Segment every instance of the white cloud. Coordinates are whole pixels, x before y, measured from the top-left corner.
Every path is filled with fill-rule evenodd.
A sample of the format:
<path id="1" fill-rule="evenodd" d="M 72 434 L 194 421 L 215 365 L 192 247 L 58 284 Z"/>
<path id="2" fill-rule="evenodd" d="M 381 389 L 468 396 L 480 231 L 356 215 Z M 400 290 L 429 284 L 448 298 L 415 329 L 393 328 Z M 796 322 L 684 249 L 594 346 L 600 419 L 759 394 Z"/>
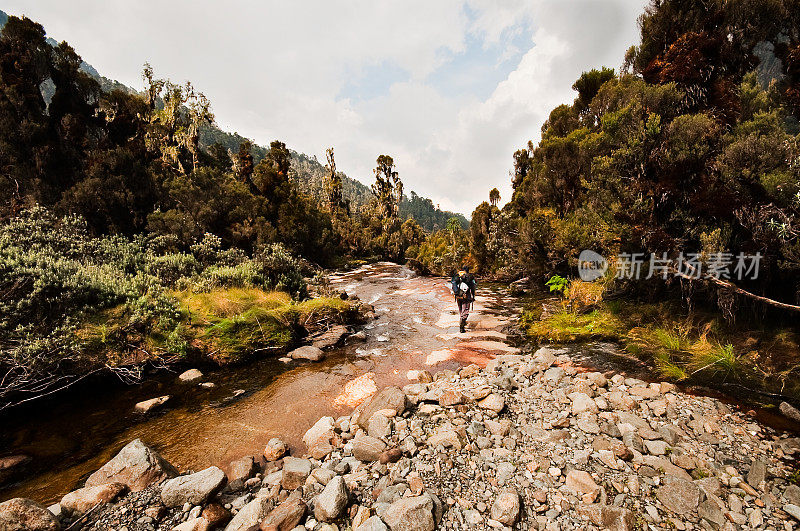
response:
<path id="1" fill-rule="evenodd" d="M 385 1 L 225 2 L 183 0 L 167 2 L 110 0 L 102 3 L 85 0 L 7 0 L 3 9 L 12 14 L 24 14 L 42 23 L 51 37 L 68 40 L 84 58 L 106 76 L 140 88 L 141 65 L 149 60 L 158 74 L 178 81 L 189 79 L 210 98 L 219 124 L 265 144 L 278 137 L 294 149 L 323 158 L 326 147 L 336 146 L 338 168 L 368 184 L 376 156 L 382 153 L 393 155 L 407 190 L 414 190 L 442 205 L 468 214 L 497 185 L 505 199 L 509 199 L 512 152 L 536 137 L 552 106 L 574 99 L 570 86 L 581 72 L 593 67 L 620 65 L 625 49 L 637 40 L 636 19 L 646 0 L 502 0 Z M 456 55 L 473 53 L 469 43 L 475 39 L 498 57 L 490 69 L 511 58 L 518 62 L 487 96 L 434 87 L 428 79 Z M 347 93 L 353 81 L 370 87 L 366 98 Z M 498 72 L 486 71 L 486 80 Z M 394 72 L 397 80 L 381 73 Z"/>

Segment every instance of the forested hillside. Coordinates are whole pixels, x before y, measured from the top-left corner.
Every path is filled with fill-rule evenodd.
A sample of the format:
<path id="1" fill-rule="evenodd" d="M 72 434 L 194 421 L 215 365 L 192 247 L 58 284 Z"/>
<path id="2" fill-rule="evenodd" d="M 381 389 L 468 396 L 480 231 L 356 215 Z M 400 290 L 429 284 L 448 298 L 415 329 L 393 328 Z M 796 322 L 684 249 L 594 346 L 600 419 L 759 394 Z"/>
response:
<path id="1" fill-rule="evenodd" d="M 575 102 L 553 108 L 538 143 L 530 142 L 514 153 L 513 198 L 502 210 L 485 202 L 473 212 L 469 254 L 481 271 L 535 277 L 566 297 L 565 311 L 538 322 L 536 311 L 529 314 L 530 334 L 541 339 L 612 338 L 625 340 L 632 352 L 648 351 L 667 375 L 678 378 L 715 372 L 728 379 L 745 374 L 794 387 L 797 358 L 795 326 L 800 300 L 800 6 L 795 0 L 755 0 L 698 2 L 683 0 L 653 0 L 640 19 L 641 41 L 627 52 L 621 72 L 601 66 L 583 74 L 574 84 Z M 609 270 L 597 283 L 582 282 L 576 278 L 579 253 L 593 249 L 608 261 Z"/>
<path id="2" fill-rule="evenodd" d="M 96 370 L 198 356 L 225 362 L 256 351 L 285 348 L 319 321 L 329 323 L 352 316 L 352 306 L 334 298 L 306 305 L 306 277 L 320 268 L 355 259 L 389 259 L 399 261 L 415 256 L 428 234 L 410 213 L 432 228 L 444 226 L 447 215 L 413 193 L 408 201 L 391 155 L 377 155 L 373 184 L 369 189 L 337 172 L 333 149 L 329 149 L 326 167 L 290 150 L 276 139 L 265 149 L 238 136 L 221 132 L 215 125 L 210 101 L 189 83 L 177 84 L 157 76 L 147 64 L 143 72 L 145 90 L 139 93 L 100 78 L 65 41 L 53 46 L 42 26 L 26 18 L 8 17 L 0 35 L 0 328 L 0 408 L 14 400 L 47 393 Z M 452 217 L 454 225 L 463 226 L 465 219 Z"/>

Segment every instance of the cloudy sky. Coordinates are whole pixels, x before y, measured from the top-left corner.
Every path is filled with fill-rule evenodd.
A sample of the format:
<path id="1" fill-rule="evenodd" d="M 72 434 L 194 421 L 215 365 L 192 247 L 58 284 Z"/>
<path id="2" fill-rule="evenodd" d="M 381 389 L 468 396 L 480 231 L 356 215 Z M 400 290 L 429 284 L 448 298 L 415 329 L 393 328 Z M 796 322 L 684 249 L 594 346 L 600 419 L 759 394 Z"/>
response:
<path id="1" fill-rule="evenodd" d="M 448 209 L 468 214 L 496 185 L 504 200 L 509 199 L 512 152 L 539 137 L 540 128 L 553 106 L 574 100 L 571 85 L 581 72 L 599 66 L 619 67 L 626 49 L 638 40 L 637 18 L 647 0 L 350 0 L 278 1 L 144 0 L 3 0 L 0 8 L 10 14 L 27 16 L 42 23 L 51 38 L 67 41 L 102 74 L 141 90 L 142 63 L 150 61 L 158 76 L 178 81 L 189 80 L 210 98 L 219 125 L 265 144 L 278 138 L 294 149 L 324 159 L 325 148 L 335 146 L 337 168 L 365 183 L 371 182 L 375 159 L 380 153 L 393 156 L 407 191 L 413 190 Z"/>

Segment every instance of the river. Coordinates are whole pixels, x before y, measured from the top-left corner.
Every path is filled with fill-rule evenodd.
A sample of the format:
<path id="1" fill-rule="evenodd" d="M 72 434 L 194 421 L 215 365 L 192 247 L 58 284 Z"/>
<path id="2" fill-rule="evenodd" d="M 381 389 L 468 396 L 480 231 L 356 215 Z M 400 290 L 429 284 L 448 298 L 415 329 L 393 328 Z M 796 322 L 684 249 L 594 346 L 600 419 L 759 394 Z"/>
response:
<path id="1" fill-rule="evenodd" d="M 483 365 L 497 353 L 514 352 L 502 330 L 522 304 L 500 285 L 481 285 L 466 334 L 458 334 L 458 311 L 444 278 L 418 276 L 405 267 L 389 263 L 377 263 L 331 277 L 332 286 L 375 306 L 377 318 L 363 327 L 367 341 L 350 343 L 329 353 L 325 362 L 285 364 L 275 359 L 265 359 L 241 366 L 206 372 L 204 380 L 216 384 L 212 390 L 176 382 L 176 374 L 162 374 L 139 385 L 83 388 L 5 417 L 0 432 L 0 457 L 21 454 L 33 457 L 23 481 L 0 488 L 0 501 L 21 495 L 49 505 L 78 486 L 128 442 L 138 437 L 155 448 L 180 470 L 198 470 L 214 464 L 223 468 L 239 456 L 260 454 L 269 438 L 278 437 L 287 442 L 293 451 L 302 452 L 301 435 L 323 415 L 339 416 L 348 414 L 365 395 L 390 384 L 407 385 L 407 371 L 426 367 L 432 373 L 470 363 Z M 166 409 L 146 417 L 132 411 L 138 401 L 164 395 L 173 396 Z"/>

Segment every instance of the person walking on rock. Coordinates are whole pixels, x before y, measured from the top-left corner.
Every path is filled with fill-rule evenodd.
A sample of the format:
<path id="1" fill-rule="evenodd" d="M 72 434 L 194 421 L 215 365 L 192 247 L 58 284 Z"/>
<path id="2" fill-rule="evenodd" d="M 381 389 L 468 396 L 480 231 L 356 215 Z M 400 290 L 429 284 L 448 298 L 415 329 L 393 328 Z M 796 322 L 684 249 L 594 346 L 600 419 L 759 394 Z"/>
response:
<path id="1" fill-rule="evenodd" d="M 464 266 L 459 272 L 451 277 L 452 290 L 459 308 L 460 322 L 460 332 L 465 333 L 466 324 L 470 309 L 475 299 L 475 292 L 477 285 L 475 278 L 469 273 L 469 266 Z"/>

